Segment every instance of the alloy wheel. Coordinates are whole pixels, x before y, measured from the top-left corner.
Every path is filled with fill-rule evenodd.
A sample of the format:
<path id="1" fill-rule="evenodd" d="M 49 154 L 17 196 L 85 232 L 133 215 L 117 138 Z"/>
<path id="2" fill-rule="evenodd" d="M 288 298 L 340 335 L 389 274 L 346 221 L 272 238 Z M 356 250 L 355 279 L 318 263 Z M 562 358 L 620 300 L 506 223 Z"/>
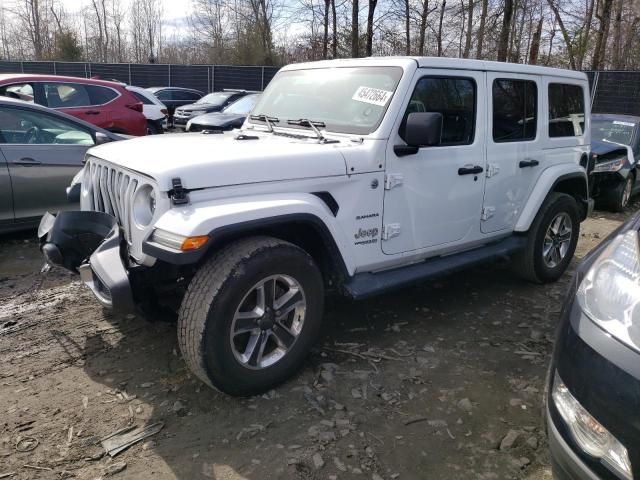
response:
<path id="1" fill-rule="evenodd" d="M 565 212 L 561 212 L 553 218 L 544 237 L 542 253 L 545 265 L 550 268 L 554 268 L 558 266 L 565 257 L 568 251 L 572 237 L 572 222 L 570 216 Z"/>
<path id="2" fill-rule="evenodd" d="M 262 369 L 272 366 L 286 356 L 297 340 L 304 325 L 306 310 L 306 301 L 304 292 L 301 286 L 294 278 L 287 275 L 272 275 L 262 280 L 252 287 L 242 300 L 234 316 L 230 332 L 231 347 L 236 360 L 245 367 L 251 369 Z"/>

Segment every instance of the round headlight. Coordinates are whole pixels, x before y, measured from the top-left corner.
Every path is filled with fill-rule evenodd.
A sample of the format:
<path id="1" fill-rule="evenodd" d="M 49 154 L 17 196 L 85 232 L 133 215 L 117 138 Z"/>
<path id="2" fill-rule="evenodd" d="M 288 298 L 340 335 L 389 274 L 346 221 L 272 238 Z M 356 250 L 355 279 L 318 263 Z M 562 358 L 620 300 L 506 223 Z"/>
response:
<path id="1" fill-rule="evenodd" d="M 133 205 L 133 218 L 136 224 L 141 227 L 147 227 L 152 221 L 156 206 L 156 196 L 153 187 L 149 185 L 145 185 L 138 189 L 135 195 Z"/>

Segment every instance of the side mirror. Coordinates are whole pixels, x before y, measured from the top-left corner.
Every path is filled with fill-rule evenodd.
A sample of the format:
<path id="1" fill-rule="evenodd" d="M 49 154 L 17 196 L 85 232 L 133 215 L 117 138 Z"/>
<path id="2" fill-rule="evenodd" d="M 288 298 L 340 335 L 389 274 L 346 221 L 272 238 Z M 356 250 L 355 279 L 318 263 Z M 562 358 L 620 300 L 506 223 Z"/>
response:
<path id="1" fill-rule="evenodd" d="M 95 145 L 99 145 L 111 142 L 111 138 L 105 134 L 101 132 L 96 132 L 95 135 Z"/>
<path id="2" fill-rule="evenodd" d="M 409 114 L 406 122 L 405 133 L 405 140 L 409 146 L 417 147 L 426 146 L 435 146 L 441 144 L 443 117 L 441 113 L 427 112 L 415 112 Z"/>

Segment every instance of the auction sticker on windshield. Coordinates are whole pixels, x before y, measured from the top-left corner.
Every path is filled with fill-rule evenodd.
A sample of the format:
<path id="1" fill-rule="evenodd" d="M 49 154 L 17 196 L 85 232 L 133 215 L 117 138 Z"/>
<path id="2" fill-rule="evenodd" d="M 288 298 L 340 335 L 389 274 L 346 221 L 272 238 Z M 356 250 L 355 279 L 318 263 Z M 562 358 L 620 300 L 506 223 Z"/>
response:
<path id="1" fill-rule="evenodd" d="M 370 104 L 381 106 L 385 106 L 391 97 L 393 92 L 375 88 L 360 86 L 356 91 L 352 98 L 354 100 Z"/>
<path id="2" fill-rule="evenodd" d="M 635 124 L 631 122 L 619 121 L 613 121 L 613 124 L 616 125 L 620 125 L 624 126 L 633 127 L 635 126 Z"/>

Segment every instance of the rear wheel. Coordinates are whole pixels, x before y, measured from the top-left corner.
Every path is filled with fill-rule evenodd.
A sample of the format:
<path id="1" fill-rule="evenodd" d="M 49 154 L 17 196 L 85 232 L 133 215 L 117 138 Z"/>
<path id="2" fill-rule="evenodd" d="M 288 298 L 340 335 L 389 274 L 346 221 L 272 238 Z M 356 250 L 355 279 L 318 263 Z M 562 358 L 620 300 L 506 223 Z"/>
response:
<path id="1" fill-rule="evenodd" d="M 161 133 L 162 133 L 159 129 L 157 125 L 153 122 L 147 121 L 146 130 L 146 135 L 155 135 Z"/>
<path id="2" fill-rule="evenodd" d="M 312 258 L 304 251 L 293 244 L 269 237 L 256 237 L 239 241 L 225 248 L 209 259 L 196 274 L 188 288 L 179 313 L 178 334 L 181 351 L 188 365 L 205 383 L 231 395 L 250 395 L 263 392 L 286 380 L 298 370 L 319 332 L 322 316 L 324 297 L 322 277 Z"/>
<path id="3" fill-rule="evenodd" d="M 556 281 L 565 271 L 573 257 L 579 236 L 580 224 L 578 207 L 574 198 L 569 195 L 555 192 L 549 195 L 541 207 L 527 235 L 527 240 L 525 249 L 514 257 L 513 262 L 516 272 L 524 279 L 537 283 L 545 283 Z"/>

